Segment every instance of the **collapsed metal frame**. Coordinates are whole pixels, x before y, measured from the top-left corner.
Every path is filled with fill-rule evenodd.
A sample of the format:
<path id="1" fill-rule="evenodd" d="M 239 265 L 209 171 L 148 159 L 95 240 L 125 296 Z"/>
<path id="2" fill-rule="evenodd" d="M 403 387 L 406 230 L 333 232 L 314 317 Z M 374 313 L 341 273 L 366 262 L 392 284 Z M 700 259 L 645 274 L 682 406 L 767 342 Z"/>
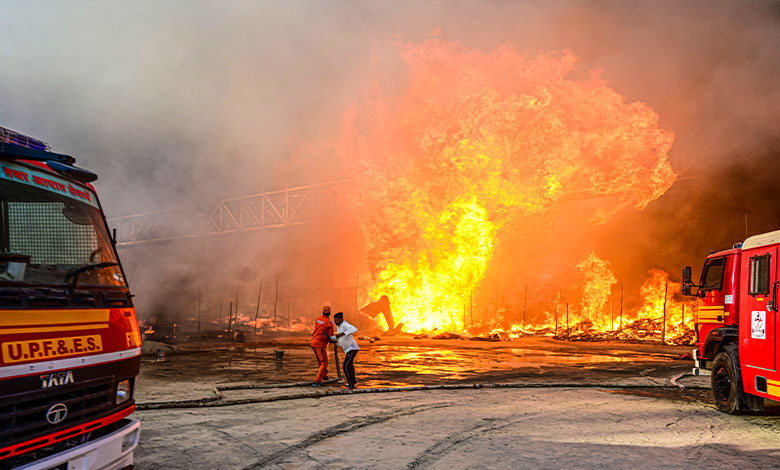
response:
<path id="1" fill-rule="evenodd" d="M 335 181 L 268 192 L 221 200 L 213 210 L 207 212 L 194 210 L 176 209 L 144 213 L 109 219 L 109 225 L 117 230 L 117 246 L 125 246 L 242 231 L 277 228 L 307 224 L 313 221 L 315 215 L 327 208 L 335 205 L 343 198 L 348 180 L 344 179 Z"/>

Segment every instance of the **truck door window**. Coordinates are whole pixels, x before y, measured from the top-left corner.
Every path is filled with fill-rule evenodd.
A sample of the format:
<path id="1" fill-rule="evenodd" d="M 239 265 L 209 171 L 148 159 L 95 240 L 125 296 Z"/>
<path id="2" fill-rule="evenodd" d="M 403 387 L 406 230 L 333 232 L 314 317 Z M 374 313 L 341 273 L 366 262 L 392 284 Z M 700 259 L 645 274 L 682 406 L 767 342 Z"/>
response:
<path id="1" fill-rule="evenodd" d="M 750 258 L 750 272 L 749 295 L 764 295 L 769 293 L 769 273 L 770 257 L 769 253 L 764 255 L 756 256 Z"/>
<path id="2" fill-rule="evenodd" d="M 715 258 L 707 261 L 702 274 L 701 291 L 719 290 L 722 288 L 725 264 L 725 258 Z"/>

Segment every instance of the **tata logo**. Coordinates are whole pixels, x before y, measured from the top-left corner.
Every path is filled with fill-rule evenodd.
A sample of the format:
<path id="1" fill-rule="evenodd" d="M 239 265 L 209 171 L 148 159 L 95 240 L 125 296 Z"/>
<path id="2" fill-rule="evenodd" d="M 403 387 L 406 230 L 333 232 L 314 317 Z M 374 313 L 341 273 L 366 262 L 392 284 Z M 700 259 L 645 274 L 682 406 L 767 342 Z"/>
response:
<path id="1" fill-rule="evenodd" d="M 40 375 L 39 377 L 41 381 L 41 389 L 48 389 L 53 387 L 65 385 L 74 383 L 74 377 L 72 371 L 68 371 L 64 372 L 60 372 L 48 374 Z"/>
<path id="2" fill-rule="evenodd" d="M 58 403 L 53 405 L 47 410 L 46 417 L 47 421 L 51 424 L 55 424 L 59 423 L 65 419 L 67 415 L 68 411 L 67 406 L 62 403 Z"/>

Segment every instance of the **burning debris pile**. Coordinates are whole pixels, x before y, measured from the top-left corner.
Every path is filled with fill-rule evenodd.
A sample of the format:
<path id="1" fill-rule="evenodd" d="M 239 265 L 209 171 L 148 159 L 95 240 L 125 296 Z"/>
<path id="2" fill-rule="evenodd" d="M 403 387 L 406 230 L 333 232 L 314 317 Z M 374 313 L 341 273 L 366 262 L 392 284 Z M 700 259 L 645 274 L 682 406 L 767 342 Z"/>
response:
<path id="1" fill-rule="evenodd" d="M 399 53 L 407 68 L 407 88 L 399 95 L 379 92 L 377 85 L 345 115 L 340 152 L 356 183 L 354 207 L 369 247 L 368 262 L 372 278 L 361 306 L 388 295 L 397 318 L 407 332 L 465 331 L 465 310 L 471 294 L 484 279 L 502 231 L 520 217 L 541 217 L 553 210 L 555 203 L 570 196 L 600 197 L 607 201 L 591 218 L 602 223 L 623 207 L 643 208 L 667 191 L 676 177 L 666 158 L 673 141 L 672 133 L 658 127 L 658 115 L 643 102 L 629 103 L 594 73 L 584 79 L 576 69 L 577 59 L 569 52 L 525 56 L 508 45 L 488 53 L 433 39 L 400 47 Z M 601 278 L 603 269 L 596 257 L 585 259 L 579 268 L 601 284 L 585 289 L 579 314 L 581 325 L 591 324 L 600 331 L 607 329 L 603 313 L 615 278 Z"/>
<path id="2" fill-rule="evenodd" d="M 516 324 L 507 329 L 495 328 L 489 333 L 509 338 L 528 336 L 547 336 L 576 341 L 620 340 L 625 341 L 660 341 L 666 344 L 691 344 L 695 341 L 694 316 L 696 305 L 694 301 L 677 301 L 673 299 L 680 294 L 681 284 L 668 280 L 668 274 L 660 270 L 650 270 L 650 276 L 639 290 L 644 300 L 642 306 L 634 311 L 624 315 L 622 311 L 615 313 L 611 299 L 612 285 L 617 282 L 608 263 L 591 254 L 577 266 L 588 266 L 581 305 L 566 305 L 564 312 L 558 312 L 558 302 L 553 313 L 547 312 L 547 321 L 539 325 L 529 325 L 525 328 Z"/>

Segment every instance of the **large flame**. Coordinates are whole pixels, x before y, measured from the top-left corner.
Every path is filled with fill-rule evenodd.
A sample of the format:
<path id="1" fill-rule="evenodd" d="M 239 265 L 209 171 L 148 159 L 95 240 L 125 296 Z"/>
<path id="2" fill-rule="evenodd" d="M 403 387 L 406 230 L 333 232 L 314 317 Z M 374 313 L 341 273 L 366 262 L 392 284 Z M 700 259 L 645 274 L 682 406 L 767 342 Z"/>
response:
<path id="1" fill-rule="evenodd" d="M 681 287 L 680 283 L 669 280 L 668 273 L 657 269 L 649 270 L 650 276 L 639 289 L 643 299 L 643 304 L 636 313 L 637 319 L 629 325 L 621 337 L 633 339 L 643 339 L 649 337 L 663 338 L 664 342 L 680 344 L 692 342 L 694 335 L 694 311 L 697 304 L 693 301 L 678 301 L 674 298 L 680 295 Z"/>
<path id="2" fill-rule="evenodd" d="M 620 208 L 630 204 L 640 209 L 665 192 L 676 178 L 666 158 L 674 135 L 658 127 L 658 116 L 646 103 L 629 103 L 595 74 L 587 78 L 576 78 L 576 58 L 569 52 L 544 54 L 529 58 L 507 45 L 488 53 L 435 39 L 419 44 L 409 44 L 398 49 L 407 69 L 407 86 L 401 95 L 382 94 L 375 87 L 345 115 L 341 152 L 357 183 L 356 211 L 369 246 L 368 261 L 373 277 L 366 302 L 388 294 L 393 310 L 408 331 L 441 329 L 462 330 L 470 295 L 484 277 L 502 229 L 513 217 L 545 214 L 555 202 L 567 196 L 613 196 L 611 205 L 597 216 L 602 222 Z M 603 298 L 594 298 L 597 308 L 603 308 Z"/>
<path id="3" fill-rule="evenodd" d="M 609 262 L 598 257 L 595 253 L 591 253 L 575 266 L 585 277 L 585 284 L 583 288 L 581 320 L 590 322 L 602 330 L 611 329 L 613 321 L 610 315 L 609 304 L 611 297 L 612 287 L 617 281 Z"/>

